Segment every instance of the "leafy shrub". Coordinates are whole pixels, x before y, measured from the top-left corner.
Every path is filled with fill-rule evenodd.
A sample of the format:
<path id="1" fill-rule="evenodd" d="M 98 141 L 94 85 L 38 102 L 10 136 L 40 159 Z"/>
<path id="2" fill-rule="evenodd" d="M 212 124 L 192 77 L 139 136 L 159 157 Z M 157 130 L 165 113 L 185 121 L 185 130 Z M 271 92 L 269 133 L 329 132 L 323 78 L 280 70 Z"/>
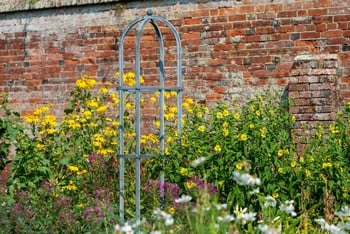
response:
<path id="1" fill-rule="evenodd" d="M 8 99 L 8 95 L 4 92 L 0 97 L 0 113 L 2 113 L 0 120 L 0 170 L 2 170 L 5 166 L 12 158 L 8 158 L 9 155 L 14 156 L 15 152 L 10 152 L 10 148 L 15 145 L 16 138 L 17 134 L 23 132 L 23 128 L 19 121 L 20 117 L 19 113 L 12 110 L 8 105 L 9 100 Z"/>

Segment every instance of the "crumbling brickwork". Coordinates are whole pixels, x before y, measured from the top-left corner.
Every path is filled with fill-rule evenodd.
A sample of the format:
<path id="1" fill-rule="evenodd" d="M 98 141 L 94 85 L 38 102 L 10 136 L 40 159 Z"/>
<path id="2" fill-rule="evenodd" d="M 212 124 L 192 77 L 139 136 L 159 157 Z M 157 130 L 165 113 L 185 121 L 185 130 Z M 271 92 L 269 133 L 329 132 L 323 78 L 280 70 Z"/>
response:
<path id="1" fill-rule="evenodd" d="M 182 39 L 184 82 L 185 94 L 210 105 L 218 101 L 229 101 L 235 98 L 243 100 L 264 88 L 273 88 L 283 91 L 289 85 L 290 95 L 297 100 L 291 110 L 297 117 L 297 121 L 331 120 L 335 110 L 343 102 L 350 99 L 350 38 L 350 2 L 341 0 L 245 0 L 199 1 L 105 1 L 99 4 L 79 5 L 69 4 L 62 8 L 60 4 L 35 10 L 26 10 L 14 9 L 0 13 L 0 92 L 9 92 L 12 103 L 16 110 L 25 113 L 44 103 L 54 103 L 59 105 L 56 109 L 59 114 L 76 79 L 85 74 L 94 76 L 101 80 L 113 80 L 113 74 L 118 70 L 118 40 L 123 29 L 135 18 L 145 15 L 147 8 L 153 8 L 155 14 L 167 18 L 177 29 Z M 155 69 L 156 63 L 151 62 L 152 58 L 157 58 L 151 31 L 145 35 L 146 41 L 143 47 L 144 65 L 145 75 Z M 169 48 L 167 52 L 168 60 L 174 59 Z M 171 41 L 165 32 L 166 43 L 171 46 Z M 132 36 L 128 45 L 132 49 Z"/>

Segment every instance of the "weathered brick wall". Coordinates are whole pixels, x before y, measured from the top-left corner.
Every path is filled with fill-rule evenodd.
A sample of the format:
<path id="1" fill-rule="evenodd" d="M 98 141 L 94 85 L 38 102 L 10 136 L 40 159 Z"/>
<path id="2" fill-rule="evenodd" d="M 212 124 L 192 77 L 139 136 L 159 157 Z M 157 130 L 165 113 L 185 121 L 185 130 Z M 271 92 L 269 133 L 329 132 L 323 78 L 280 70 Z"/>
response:
<path id="1" fill-rule="evenodd" d="M 0 92 L 9 92 L 14 108 L 23 113 L 30 111 L 43 103 L 55 103 L 60 106 L 56 109 L 59 114 L 76 79 L 86 74 L 111 81 L 114 73 L 118 68 L 118 40 L 122 30 L 135 18 L 145 15 L 148 7 L 154 8 L 155 14 L 169 19 L 175 26 L 181 35 L 183 48 L 183 63 L 185 94 L 210 105 L 218 100 L 226 101 L 236 98 L 243 100 L 264 88 L 270 87 L 280 90 L 286 90 L 288 85 L 290 93 L 300 104 L 291 111 L 297 115 L 299 121 L 316 120 L 330 120 L 337 106 L 350 98 L 350 39 L 350 9 L 348 0 L 255 0 L 189 1 L 165 1 L 106 1 L 102 4 L 72 6 L 45 8 L 38 10 L 2 12 L 0 16 Z M 322 60 L 317 56 L 307 62 L 300 60 L 300 55 L 315 55 L 330 56 L 334 66 L 328 68 L 333 71 L 326 71 L 324 67 L 312 67 L 313 70 L 321 69 L 320 73 L 309 73 L 312 60 Z M 150 61 L 156 57 L 151 38 L 147 34 L 143 52 L 147 66 L 142 70 L 146 73 L 155 69 L 155 64 Z M 327 99 L 326 103 L 308 100 L 309 96 L 318 94 Z M 167 42 L 172 45 L 170 38 Z"/>

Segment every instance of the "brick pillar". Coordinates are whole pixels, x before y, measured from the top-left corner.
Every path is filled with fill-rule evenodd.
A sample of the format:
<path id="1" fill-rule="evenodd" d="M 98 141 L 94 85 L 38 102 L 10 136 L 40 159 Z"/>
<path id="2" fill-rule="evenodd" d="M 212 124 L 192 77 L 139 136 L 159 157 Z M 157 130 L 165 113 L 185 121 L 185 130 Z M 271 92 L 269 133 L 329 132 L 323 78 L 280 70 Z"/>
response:
<path id="1" fill-rule="evenodd" d="M 308 137 L 314 128 L 320 123 L 326 126 L 335 119 L 335 114 L 338 108 L 337 70 L 338 58 L 336 54 L 325 54 L 323 55 L 302 55 L 295 57 L 290 79 L 289 88 L 289 97 L 294 100 L 290 108 L 290 113 L 296 117 L 296 126 L 292 134 L 295 141 L 297 143 L 299 152 L 303 150 L 307 141 Z"/>

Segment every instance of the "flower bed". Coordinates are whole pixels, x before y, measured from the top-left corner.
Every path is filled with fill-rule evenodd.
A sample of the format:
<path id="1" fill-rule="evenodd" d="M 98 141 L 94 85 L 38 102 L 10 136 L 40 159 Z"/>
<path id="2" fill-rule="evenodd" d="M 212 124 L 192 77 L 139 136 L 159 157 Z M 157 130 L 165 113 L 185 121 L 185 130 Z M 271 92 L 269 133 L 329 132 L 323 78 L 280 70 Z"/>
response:
<path id="1" fill-rule="evenodd" d="M 145 111 L 148 129 L 141 137 L 142 150 L 157 156 L 142 161 L 142 220 L 135 220 L 134 213 L 135 194 L 134 167 L 132 160 L 126 160 L 126 189 L 125 193 L 126 223 L 120 223 L 118 210 L 119 198 L 118 161 L 115 156 L 119 148 L 118 130 L 119 125 L 118 104 L 125 101 L 125 152 L 132 152 L 135 148 L 134 120 L 133 111 L 134 106 L 132 94 L 121 101 L 109 83 L 99 83 L 93 78 L 86 76 L 78 80 L 72 92 L 62 121 L 58 122 L 50 110 L 55 107 L 48 105 L 39 108 L 31 114 L 18 119 L 13 118 L 16 114 L 7 107 L 6 96 L 2 100 L 2 108 L 6 114 L 2 120 L 3 138 L 16 144 L 16 155 L 13 159 L 5 193 L 1 193 L 1 216 L 0 225 L 5 233 L 131 233 L 138 230 L 147 233 L 316 233 L 324 232 L 345 233 L 349 230 L 350 175 L 349 168 L 349 107 L 339 112 L 337 120 L 329 126 L 318 125 L 304 152 L 297 154 L 290 132 L 296 119 L 288 113 L 288 103 L 280 101 L 280 95 L 268 91 L 254 97 L 240 105 L 234 101 L 230 103 L 218 103 L 216 108 L 209 109 L 189 98 L 183 100 L 183 128 L 180 135 L 174 131 L 172 126 L 177 110 L 173 104 L 176 93 L 165 93 L 166 146 L 164 155 L 160 155 L 159 146 L 157 108 L 157 94 L 147 94 L 141 98 Z M 133 73 L 126 73 L 124 81 L 130 85 L 135 85 Z M 165 184 L 159 180 L 160 172 L 164 172 Z M 2 152 L 8 153 L 8 145 L 2 144 Z M 3 156 L 2 161 L 7 163 L 7 158 Z"/>

